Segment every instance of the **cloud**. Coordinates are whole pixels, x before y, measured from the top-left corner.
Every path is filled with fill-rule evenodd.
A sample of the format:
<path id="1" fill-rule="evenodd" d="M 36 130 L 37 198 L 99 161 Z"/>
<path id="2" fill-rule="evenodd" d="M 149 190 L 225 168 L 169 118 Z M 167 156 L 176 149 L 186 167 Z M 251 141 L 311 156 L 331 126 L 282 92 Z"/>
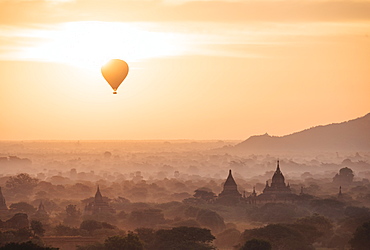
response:
<path id="1" fill-rule="evenodd" d="M 48 1 L 33 1 L 0 1 L 0 24 L 21 25 L 40 23 L 49 23 L 75 21 L 86 21 L 90 20 L 101 21 L 169 22 L 180 21 L 211 22 L 321 22 L 341 22 L 370 20 L 370 1 L 296 1 L 292 0 L 280 1 L 181 1 L 169 5 L 168 1 L 126 1 L 108 0 L 104 1 L 90 0 L 84 0 L 64 1 L 60 0 Z"/>
<path id="2" fill-rule="evenodd" d="M 118 56 L 132 60 L 140 60 L 146 58 L 182 55 L 202 55 L 232 57 L 243 57 L 254 58 L 275 55 L 278 50 L 288 46 L 317 46 L 317 44 L 328 44 L 337 45 L 347 40 L 356 43 L 365 37 L 368 31 L 368 25 L 359 23 L 298 23 L 294 24 L 288 23 L 271 23 L 249 24 L 180 22 L 174 23 L 132 22 L 128 23 L 118 22 L 71 22 L 67 23 L 44 25 L 40 28 L 31 28 L 8 26 L 0 26 L 0 60 L 30 60 L 53 61 L 82 64 L 99 64 L 108 58 Z"/>

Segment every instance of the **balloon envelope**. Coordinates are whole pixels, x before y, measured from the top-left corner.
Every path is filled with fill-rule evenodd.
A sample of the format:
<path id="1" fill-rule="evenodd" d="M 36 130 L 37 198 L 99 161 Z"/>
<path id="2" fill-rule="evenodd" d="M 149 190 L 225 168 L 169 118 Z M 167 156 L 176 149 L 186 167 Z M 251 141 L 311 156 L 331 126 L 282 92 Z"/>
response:
<path id="1" fill-rule="evenodd" d="M 126 77 L 128 73 L 129 70 L 128 65 L 125 61 L 118 59 L 112 59 L 106 64 L 101 68 L 102 75 L 112 88 L 113 90 L 116 95 L 116 91 L 122 82 Z"/>

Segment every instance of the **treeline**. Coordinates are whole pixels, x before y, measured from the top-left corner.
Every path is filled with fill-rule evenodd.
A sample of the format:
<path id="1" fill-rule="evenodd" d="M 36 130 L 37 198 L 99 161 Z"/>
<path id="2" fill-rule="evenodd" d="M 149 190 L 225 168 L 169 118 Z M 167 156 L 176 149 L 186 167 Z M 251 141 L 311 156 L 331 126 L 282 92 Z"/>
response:
<path id="1" fill-rule="evenodd" d="M 251 245 L 257 244 L 274 249 L 310 249 L 318 247 L 332 249 L 362 249 L 361 245 L 367 244 L 370 238 L 368 229 L 370 220 L 370 211 L 369 207 L 370 187 L 369 180 L 354 181 L 354 172 L 348 168 L 342 168 L 327 181 L 308 178 L 302 194 L 293 203 L 283 203 L 249 204 L 243 201 L 233 206 L 227 206 L 214 202 L 216 197 L 213 187 L 217 186 L 217 182 L 197 180 L 186 182 L 175 179 L 158 180 L 150 184 L 142 180 L 128 181 L 117 183 L 104 182 L 101 189 L 103 195 L 107 195 L 112 198 L 102 197 L 117 213 L 86 214 L 83 207 L 94 199 L 91 195 L 95 193 L 96 183 L 76 183 L 72 185 L 63 185 L 39 180 L 25 173 L 7 177 L 3 191 L 5 197 L 17 197 L 16 202 L 9 203 L 9 210 L 0 211 L 0 227 L 2 231 L 0 246 L 4 247 L 11 242 L 19 244 L 45 236 L 72 236 L 93 237 L 103 239 L 99 246 L 102 250 L 107 247 L 104 240 L 114 236 L 121 243 L 128 240 L 128 235 L 133 239 L 138 239 L 144 249 L 156 249 L 160 238 L 157 232 L 161 230 L 170 230 L 174 228 L 208 229 L 215 239 L 207 243 L 206 247 L 245 249 Z M 182 190 L 185 184 L 187 190 L 195 188 L 185 194 L 177 193 L 181 200 L 161 203 L 131 202 L 126 196 L 114 196 L 126 187 L 137 196 L 144 195 L 149 192 L 167 196 L 171 189 L 175 192 Z M 139 233 L 138 228 L 145 228 L 151 231 L 150 237 L 158 239 L 150 242 Z M 82 193 L 65 198 L 67 194 L 73 191 Z M 14 228 L 14 225 L 27 225 L 23 228 Z M 296 184 L 291 184 L 292 189 L 298 188 Z M 24 239 L 19 237 L 26 231 Z M 339 196 L 339 185 L 342 185 L 341 192 Z M 173 238 L 180 237 L 175 232 Z M 25 214 L 28 221 L 24 220 Z"/>

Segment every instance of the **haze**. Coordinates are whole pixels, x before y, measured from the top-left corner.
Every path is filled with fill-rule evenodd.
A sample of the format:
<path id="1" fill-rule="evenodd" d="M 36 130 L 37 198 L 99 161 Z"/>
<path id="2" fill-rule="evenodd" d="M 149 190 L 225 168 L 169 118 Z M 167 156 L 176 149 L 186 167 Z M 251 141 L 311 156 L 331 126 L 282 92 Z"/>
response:
<path id="1" fill-rule="evenodd" d="M 0 249 L 87 250 L 127 249 L 132 250 L 314 250 L 369 250 L 370 242 L 370 0 L 313 0 L 307 1 L 285 0 L 104 0 L 0 0 Z M 124 78 L 110 73 L 128 73 L 123 59 L 129 65 L 129 73 L 114 95 L 111 90 Z M 110 62 L 103 71 L 111 86 L 104 79 L 100 68 Z M 117 71 L 108 65 L 125 65 Z"/>
<path id="2" fill-rule="evenodd" d="M 257 154 L 241 155 L 231 151 L 239 141 L 46 141 L 0 142 L 0 214 L 2 235 L 15 235 L 1 240 L 0 244 L 4 245 L 10 241 L 23 242 L 32 238 L 33 242 L 66 250 L 74 249 L 83 250 L 100 249 L 105 250 L 113 236 L 121 240 L 134 231 L 131 241 L 139 241 L 137 249 L 160 250 L 174 244 L 179 249 L 189 249 L 187 245 L 193 243 L 199 249 L 242 249 L 243 244 L 257 236 L 273 246 L 265 249 L 323 249 L 346 249 L 359 243 L 354 235 L 370 218 L 369 198 L 370 156 L 369 151 L 359 152 L 330 152 L 312 153 L 307 151 L 283 152 L 276 154 Z M 273 193 L 273 199 L 269 200 L 267 185 L 276 183 L 278 168 L 283 173 L 289 194 Z M 184 239 L 182 234 L 171 234 L 172 230 L 185 230 L 196 235 L 193 241 Z M 210 236 L 210 241 L 204 239 L 197 229 Z M 21 235 L 22 224 L 28 228 L 30 222 L 30 228 Z M 123 241 L 118 241 L 118 246 L 125 250 Z M 281 230 L 290 232 L 285 235 Z M 163 232 L 167 237 L 160 237 Z"/>
<path id="3" fill-rule="evenodd" d="M 68 140 L 203 139 L 228 139 L 241 140 L 256 134 L 284 135 L 320 124 L 325 124 L 347 120 L 366 114 L 370 108 L 368 67 L 370 63 L 369 28 L 369 1 L 261 1 L 78 1 L 0 1 L 0 94 L 0 139 L 5 140 Z M 130 66 L 130 73 L 120 88 L 118 96 L 112 96 L 110 88 L 100 73 L 100 67 L 111 58 L 119 58 L 127 61 Z"/>

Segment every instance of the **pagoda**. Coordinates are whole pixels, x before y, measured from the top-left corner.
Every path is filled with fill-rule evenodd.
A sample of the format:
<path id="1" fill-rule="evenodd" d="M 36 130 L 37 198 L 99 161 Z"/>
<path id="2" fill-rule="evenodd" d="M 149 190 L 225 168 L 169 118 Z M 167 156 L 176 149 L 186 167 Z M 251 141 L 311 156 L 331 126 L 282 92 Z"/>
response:
<path id="1" fill-rule="evenodd" d="M 99 187 L 98 185 L 97 190 L 94 199 L 94 201 L 89 203 L 85 206 L 85 214 L 90 214 L 90 215 L 94 214 L 105 213 L 115 213 L 115 209 L 109 206 L 108 202 L 104 200 L 104 199 L 100 191 Z"/>

